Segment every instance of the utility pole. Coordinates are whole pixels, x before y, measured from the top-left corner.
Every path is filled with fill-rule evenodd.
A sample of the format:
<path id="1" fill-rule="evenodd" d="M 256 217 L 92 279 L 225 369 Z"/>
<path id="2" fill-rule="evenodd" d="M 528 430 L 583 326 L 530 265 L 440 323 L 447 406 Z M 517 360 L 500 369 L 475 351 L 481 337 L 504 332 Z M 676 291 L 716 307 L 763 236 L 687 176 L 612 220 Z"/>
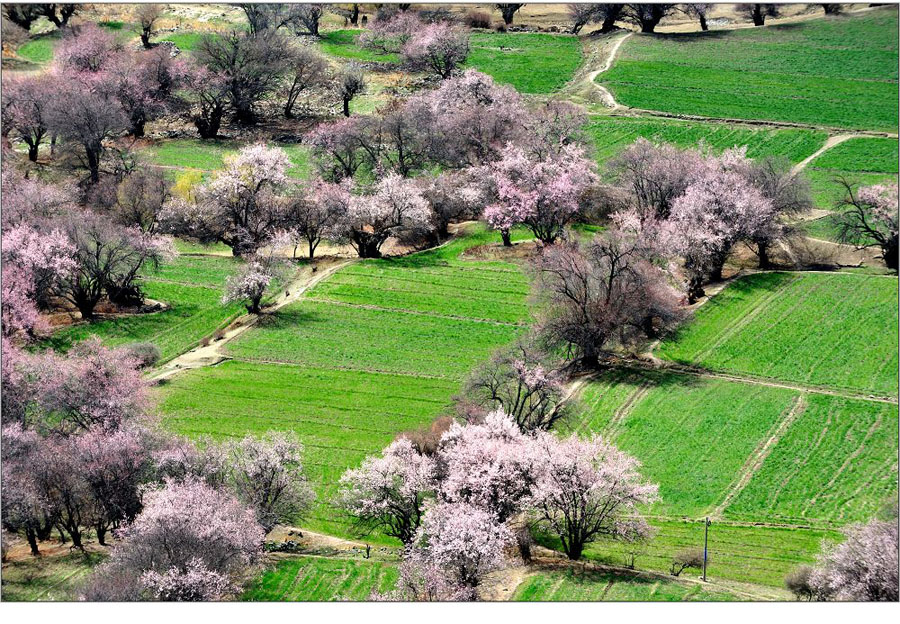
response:
<path id="1" fill-rule="evenodd" d="M 706 517 L 704 525 L 704 545 L 703 560 L 702 579 L 705 583 L 707 580 L 707 571 L 708 549 L 708 531 L 710 524 L 709 517 Z"/>

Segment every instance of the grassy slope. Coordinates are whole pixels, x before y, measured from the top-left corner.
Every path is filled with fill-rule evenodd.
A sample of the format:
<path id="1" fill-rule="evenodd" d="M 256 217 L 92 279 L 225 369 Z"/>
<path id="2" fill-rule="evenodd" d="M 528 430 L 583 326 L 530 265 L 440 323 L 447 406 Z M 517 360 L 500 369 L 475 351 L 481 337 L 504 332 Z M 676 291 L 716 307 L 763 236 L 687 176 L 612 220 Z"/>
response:
<path id="1" fill-rule="evenodd" d="M 197 169 L 205 171 L 213 171 L 223 168 L 225 156 L 237 153 L 241 146 L 232 142 L 194 139 L 177 139 L 165 141 L 146 149 L 149 161 L 155 164 L 182 169 Z M 306 147 L 298 144 L 277 144 L 273 145 L 279 147 L 287 153 L 292 165 L 287 171 L 288 176 L 297 179 L 305 178 L 311 170 L 309 151 Z"/>
<path id="2" fill-rule="evenodd" d="M 91 335 L 99 336 L 107 345 L 113 346 L 136 342 L 152 342 L 161 349 L 163 362 L 188 350 L 241 313 L 244 309 L 238 304 L 222 305 L 221 300 L 226 278 L 235 270 L 237 260 L 229 257 L 200 257 L 182 256 L 156 273 L 148 273 L 145 277 L 142 286 L 148 298 L 167 303 L 170 308 L 160 312 L 103 320 L 90 324 L 80 324 L 57 331 L 49 341 L 56 349 L 63 349 Z"/>
<path id="3" fill-rule="evenodd" d="M 303 301 L 281 310 L 273 320 L 254 328 L 228 347 L 230 354 L 240 360 L 185 373 L 160 389 L 160 405 L 170 429 L 190 435 L 236 436 L 274 429 L 295 429 L 306 444 L 311 476 L 318 485 L 319 504 L 304 525 L 329 532 L 346 535 L 349 528 L 329 503 L 342 472 L 387 445 L 398 432 L 426 424 L 450 408 L 450 400 L 467 372 L 494 349 L 512 340 L 521 329 L 518 325 L 490 323 L 473 320 L 522 310 L 526 289 L 519 289 L 521 301 L 501 305 L 479 293 L 498 288 L 498 271 L 507 290 L 523 286 L 526 279 L 513 265 L 493 262 L 468 262 L 457 257 L 468 246 L 500 240 L 496 234 L 479 229 L 475 234 L 436 250 L 396 260 L 367 261 L 345 269 L 360 289 L 349 294 L 369 291 L 372 305 L 384 306 L 376 310 L 338 302 L 351 295 L 324 282 L 308 294 L 323 301 Z M 443 279 L 472 290 L 471 301 L 481 305 L 460 310 L 444 306 L 428 289 Z M 385 276 L 400 276 L 412 281 L 407 291 L 390 300 L 384 300 Z M 451 318 L 464 311 L 471 319 Z M 365 299 L 354 299 L 354 304 L 366 304 Z M 369 287 L 360 286 L 366 278 Z"/>
<path id="4" fill-rule="evenodd" d="M 291 557 L 277 562 L 247 588 L 241 598 L 245 601 L 324 601 L 347 600 L 366 601 L 373 591 L 386 592 L 392 590 L 397 578 L 396 566 L 387 563 L 362 560 L 330 559 L 314 557 Z"/>
<path id="5" fill-rule="evenodd" d="M 698 310 L 695 320 L 684 328 L 676 338 L 663 343 L 658 351 L 663 358 L 710 368 L 800 383 L 893 395 L 897 393 L 897 280 L 888 278 L 848 274 L 756 274 L 739 280 Z"/>
<path id="6" fill-rule="evenodd" d="M 698 123 L 640 118 L 611 118 L 598 116 L 592 118 L 586 129 L 595 146 L 596 159 L 602 164 L 619 154 L 625 148 L 639 138 L 655 141 L 673 143 L 682 147 L 695 146 L 701 141 L 717 149 L 725 149 L 737 146 L 747 146 L 747 155 L 752 158 L 768 156 L 783 156 L 792 162 L 798 162 L 809 156 L 825 143 L 827 134 L 823 131 L 796 129 L 768 129 L 722 124 Z"/>
<path id="7" fill-rule="evenodd" d="M 763 119 L 843 127 L 894 130 L 898 120 L 897 95 L 897 9 L 893 8 L 856 15 L 762 28 L 691 34 L 635 36 L 625 43 L 614 66 L 599 78 L 613 90 L 617 100 L 628 106 L 678 113 L 747 119 Z"/>
<path id="8" fill-rule="evenodd" d="M 740 599 L 730 592 L 709 589 L 697 583 L 680 582 L 673 579 L 664 579 L 613 571 L 583 571 L 568 569 L 564 570 L 542 571 L 528 577 L 517 589 L 512 599 L 518 601 L 688 601 L 721 601 Z"/>
<path id="9" fill-rule="evenodd" d="M 498 82 L 510 84 L 522 93 L 551 93 L 559 89 L 572 78 L 581 61 L 581 48 L 578 40 L 575 36 L 532 33 L 473 33 L 470 40 L 471 50 L 466 65 L 492 76 Z"/>
<path id="10" fill-rule="evenodd" d="M 33 558 L 29 556 L 16 562 L 4 563 L 2 573 L 3 578 L 2 597 L 3 602 L 30 601 L 72 601 L 77 599 L 76 589 L 81 581 L 105 558 L 98 553 L 89 553 L 85 555 L 75 552 L 71 554 Z"/>
<path id="11" fill-rule="evenodd" d="M 343 29 L 323 33 L 318 45 L 323 52 L 329 55 L 349 60 L 365 62 L 399 63 L 401 59 L 398 54 L 385 54 L 363 48 L 356 44 L 356 39 L 363 30 L 351 29 Z"/>

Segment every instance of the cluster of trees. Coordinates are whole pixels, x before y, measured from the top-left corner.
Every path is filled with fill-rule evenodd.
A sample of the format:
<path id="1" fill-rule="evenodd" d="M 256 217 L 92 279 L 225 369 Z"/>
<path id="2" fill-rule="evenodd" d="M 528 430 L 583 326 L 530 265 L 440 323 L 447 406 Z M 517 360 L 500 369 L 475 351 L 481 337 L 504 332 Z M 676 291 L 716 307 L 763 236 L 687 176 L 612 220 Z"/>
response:
<path id="1" fill-rule="evenodd" d="M 176 101 L 175 93 L 188 76 L 185 64 L 172 58 L 166 50 L 160 48 L 135 52 L 118 45 L 113 35 L 91 23 L 75 28 L 67 28 L 56 48 L 54 62 L 49 71 L 20 77 L 4 77 L 2 108 L 4 133 L 27 143 L 29 160 L 37 161 L 41 146 L 49 141 L 53 149 L 59 139 L 80 152 L 77 157 L 88 170 L 91 184 L 99 181 L 108 139 L 125 134 L 137 137 L 143 136 L 146 123 L 168 111 Z"/>
<path id="2" fill-rule="evenodd" d="M 43 329 L 39 312 L 70 305 L 78 310 L 84 320 L 94 320 L 96 306 L 104 297 L 115 304 L 129 306 L 141 304 L 144 298 L 137 279 L 142 268 L 157 265 L 174 254 L 170 240 L 156 234 L 146 216 L 160 200 L 148 179 L 159 181 L 153 176 L 143 176 L 113 185 L 114 197 L 111 211 L 115 217 L 80 208 L 75 201 L 77 194 L 74 188 L 47 184 L 20 176 L 11 165 L 3 171 L 3 213 L 4 243 L 2 255 L 4 277 L 3 292 L 3 336 L 33 336 L 35 331 Z"/>
<path id="3" fill-rule="evenodd" d="M 277 523 L 298 518 L 314 499 L 302 467 L 302 447 L 294 435 L 272 434 L 219 445 L 205 439 L 201 448 L 160 431 L 150 415 L 146 384 L 140 373 L 139 349 L 106 349 L 95 339 L 77 345 L 67 355 L 23 350 L 9 338 L 4 315 L 2 378 L 2 524 L 5 532 L 24 535 L 34 556 L 40 555 L 40 546 L 56 529 L 60 539 L 83 551 L 87 534 L 94 534 L 99 544 L 107 547 L 110 532 L 116 537 L 109 560 L 87 582 L 84 597 L 93 600 L 215 600 L 235 594 L 245 573 L 261 557 L 264 535 Z"/>
<path id="4" fill-rule="evenodd" d="M 538 525 L 558 536 L 569 559 L 580 559 L 585 545 L 600 537 L 629 539 L 649 534 L 650 528 L 636 512 L 637 507 L 656 500 L 657 487 L 642 480 L 637 461 L 596 436 L 587 440 L 573 436 L 562 439 L 544 430 L 521 429 L 512 418 L 498 410 L 468 424 L 453 423 L 442 432 L 440 427 L 424 435 L 399 437 L 378 456 L 367 458 L 359 468 L 350 470 L 341 478 L 340 504 L 363 532 L 378 528 L 405 543 L 404 558 L 398 590 L 387 599 L 471 600 L 484 575 L 504 563 L 509 550 L 518 544 L 520 553 L 528 558 L 530 527 Z"/>
<path id="5" fill-rule="evenodd" d="M 875 517 L 867 523 L 852 526 L 844 530 L 844 541 L 827 548 L 819 558 L 817 565 L 800 567 L 785 578 L 785 584 L 799 599 L 823 601 L 876 601 L 897 602 L 900 589 L 898 574 L 898 524 L 897 505 L 895 501 L 882 518 Z"/>

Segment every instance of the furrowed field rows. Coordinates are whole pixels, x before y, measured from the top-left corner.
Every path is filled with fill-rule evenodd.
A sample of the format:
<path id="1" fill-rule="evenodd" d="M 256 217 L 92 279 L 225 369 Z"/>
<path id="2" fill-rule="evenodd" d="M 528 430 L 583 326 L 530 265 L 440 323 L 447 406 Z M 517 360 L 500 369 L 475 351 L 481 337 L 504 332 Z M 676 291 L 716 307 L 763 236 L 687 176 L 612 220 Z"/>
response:
<path id="1" fill-rule="evenodd" d="M 529 576 L 516 591 L 513 599 L 519 601 L 719 601 L 740 600 L 740 597 L 728 592 L 708 589 L 697 583 L 689 583 L 632 573 L 611 571 L 576 570 L 570 569 L 565 570 L 541 571 Z"/>
<path id="2" fill-rule="evenodd" d="M 718 150 L 747 145 L 747 155 L 752 158 L 771 156 L 782 156 L 793 162 L 799 162 L 811 155 L 824 144 L 827 134 L 823 131 L 800 129 L 764 129 L 721 124 L 683 122 L 672 120 L 654 120 L 619 117 L 613 118 L 593 117 L 586 128 L 588 135 L 593 139 L 597 161 L 603 165 L 640 137 L 653 141 L 673 143 L 682 147 L 696 146 L 702 142 Z"/>
<path id="3" fill-rule="evenodd" d="M 759 470 L 735 500 L 725 511 L 727 517 L 739 520 L 769 518 L 773 521 L 802 522 L 810 518 L 831 520 L 840 523 L 865 520 L 878 512 L 897 491 L 898 410 L 896 406 L 812 394 L 807 396 L 808 406 L 778 442 Z"/>
<path id="4" fill-rule="evenodd" d="M 570 422 L 580 433 L 601 432 L 643 462 L 643 474 L 660 486 L 661 501 L 652 507 L 653 514 L 698 517 L 730 502 L 723 512 L 727 518 L 744 521 L 792 524 L 840 525 L 870 517 L 897 491 L 898 410 L 897 406 L 816 394 L 804 394 L 800 404 L 796 391 L 663 373 L 615 371 L 585 386 Z"/>
<path id="5" fill-rule="evenodd" d="M 649 391 L 633 405 L 611 434 L 613 442 L 636 457 L 643 463 L 642 474 L 659 485 L 660 501 L 652 507 L 654 513 L 695 517 L 708 512 L 726 496 L 729 486 L 750 454 L 790 406 L 794 394 L 787 390 L 666 374 L 634 375 L 606 388 L 616 396 L 627 396 L 649 383 Z M 612 404 L 596 397 L 605 390 L 603 385 L 585 393 L 601 413 L 591 419 L 599 424 L 611 417 Z"/>
<path id="6" fill-rule="evenodd" d="M 786 575 L 800 565 L 813 563 L 823 544 L 840 539 L 840 533 L 825 530 L 735 525 L 713 522 L 709 532 L 709 555 L 708 576 L 713 579 L 726 579 L 781 588 Z M 703 522 L 660 521 L 652 520 L 651 525 L 658 531 L 649 544 L 646 553 L 637 558 L 637 568 L 667 573 L 673 556 L 685 548 L 703 548 Z M 599 542 L 588 547 L 585 554 L 590 559 L 620 567 L 627 562 L 626 547 L 620 542 Z M 552 540 L 541 540 L 552 546 Z"/>
<path id="7" fill-rule="evenodd" d="M 896 279 L 845 273 L 825 274 L 756 274 L 739 279 L 699 309 L 694 320 L 673 339 L 662 344 L 658 353 L 667 359 L 717 370 L 806 384 L 895 396 L 897 391 L 897 307 L 898 288 Z M 751 314 L 753 318 L 741 325 L 741 319 Z M 773 289 L 782 289 L 776 298 L 771 296 Z M 764 311 L 754 310 L 758 306 L 765 306 Z"/>
<path id="8" fill-rule="evenodd" d="M 278 561 L 247 589 L 241 597 L 246 601 L 322 601 L 349 600 L 366 601 L 374 591 L 385 593 L 394 588 L 398 575 L 396 566 L 390 563 L 314 557 L 293 557 Z"/>
<path id="9" fill-rule="evenodd" d="M 281 309 L 277 317 L 266 320 L 227 347 L 228 354 L 239 359 L 293 363 L 311 366 L 346 368 L 452 378 L 461 378 L 499 346 L 513 341 L 522 329 L 514 326 L 491 324 L 475 321 L 406 313 L 395 310 L 372 309 L 313 301 L 301 301 Z"/>
<path id="10" fill-rule="evenodd" d="M 849 128 L 863 128 L 894 131 L 897 124 L 897 12 L 895 7 L 858 16 L 819 20 L 762 29 L 741 29 L 728 32 L 645 36 L 632 36 L 621 48 L 619 60 L 598 78 L 611 89 L 618 101 L 628 106 L 653 110 L 718 117 L 795 122 Z"/>
<path id="11" fill-rule="evenodd" d="M 261 434 L 270 430 L 295 431 L 305 445 L 305 464 L 318 495 L 317 504 L 303 526 L 347 534 L 346 522 L 330 504 L 339 478 L 347 468 L 357 465 L 365 456 L 376 452 L 388 444 L 398 432 L 424 425 L 449 408 L 450 397 L 458 388 L 459 382 L 408 376 L 244 362 L 226 362 L 218 366 L 185 372 L 159 388 L 158 397 L 165 426 L 174 432 L 195 438 L 206 435 L 216 438 L 240 437 L 248 433 Z"/>

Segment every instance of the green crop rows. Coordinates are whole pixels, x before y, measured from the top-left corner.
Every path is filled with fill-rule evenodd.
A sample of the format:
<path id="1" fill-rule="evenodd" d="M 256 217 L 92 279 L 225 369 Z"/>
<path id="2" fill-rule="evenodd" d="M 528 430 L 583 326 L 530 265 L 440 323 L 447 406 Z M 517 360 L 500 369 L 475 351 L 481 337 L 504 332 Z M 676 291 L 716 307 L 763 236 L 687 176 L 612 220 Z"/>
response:
<path id="1" fill-rule="evenodd" d="M 312 557 L 297 557 L 279 561 L 249 586 L 240 599 L 247 601 L 329 601 L 342 600 L 367 601 L 374 591 L 384 593 L 393 589 L 397 578 L 396 566 L 383 562 L 361 561 Z"/>
<path id="2" fill-rule="evenodd" d="M 529 576 L 517 589 L 513 600 L 522 601 L 723 601 L 740 599 L 730 592 L 708 589 L 697 583 L 680 582 L 676 580 L 625 572 L 588 570 L 582 571 L 570 569 L 560 571 L 542 571 Z"/>
<path id="3" fill-rule="evenodd" d="M 617 100 L 628 106 L 661 111 L 727 118 L 774 120 L 849 128 L 895 130 L 898 120 L 897 95 L 898 37 L 897 10 L 893 8 L 865 14 L 757 29 L 742 29 L 721 33 L 633 36 L 624 44 L 613 67 L 598 78 L 612 90 Z"/>
<path id="4" fill-rule="evenodd" d="M 898 345 L 896 332 L 898 287 L 896 279 L 850 274 L 809 274 L 759 274 L 742 278 L 699 309 L 694 320 L 673 339 L 661 345 L 660 355 L 668 359 L 715 369 L 806 384 L 893 395 L 897 392 Z"/>
<path id="5" fill-rule="evenodd" d="M 620 117 L 613 118 L 596 116 L 592 118 L 586 129 L 595 146 L 597 161 L 603 165 L 639 138 L 660 142 L 668 142 L 684 147 L 695 147 L 702 142 L 718 150 L 747 145 L 747 155 L 752 158 L 771 156 L 782 156 L 793 162 L 798 162 L 811 155 L 824 144 L 827 136 L 824 131 L 800 129 L 765 129 L 746 126 Z"/>
<path id="6" fill-rule="evenodd" d="M 466 374 L 496 348 L 512 341 L 525 328 L 515 323 L 490 320 L 499 317 L 524 321 L 527 278 L 511 263 L 470 261 L 458 257 L 469 247 L 500 240 L 498 234 L 481 229 L 438 249 L 399 259 L 365 261 L 346 267 L 330 279 L 343 279 L 335 290 L 328 279 L 308 293 L 308 298 L 287 306 L 229 345 L 226 352 L 238 361 L 185 373 L 160 389 L 160 406 L 169 428 L 187 435 L 237 436 L 275 429 L 297 431 L 306 446 L 307 463 L 320 499 L 307 525 L 347 535 L 349 528 L 330 503 L 341 473 L 387 445 L 398 432 L 424 425 L 450 409 L 450 400 Z M 435 297 L 434 284 L 469 291 L 468 306 Z M 400 284 L 392 299 L 385 299 L 382 290 Z M 494 289 L 506 291 L 497 302 L 486 295 Z"/>

